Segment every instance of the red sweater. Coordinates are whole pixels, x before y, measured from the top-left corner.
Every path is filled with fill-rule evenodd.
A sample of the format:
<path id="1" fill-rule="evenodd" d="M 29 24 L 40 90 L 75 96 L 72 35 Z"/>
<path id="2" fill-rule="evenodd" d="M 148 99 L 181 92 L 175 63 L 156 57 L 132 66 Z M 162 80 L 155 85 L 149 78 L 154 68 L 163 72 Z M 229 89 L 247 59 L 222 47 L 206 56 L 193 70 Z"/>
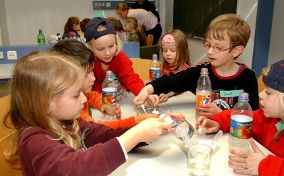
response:
<path id="1" fill-rule="evenodd" d="M 132 61 L 122 52 L 121 52 L 116 56 L 114 56 L 111 62 L 108 66 L 109 66 L 108 70 L 110 70 L 114 73 L 115 73 L 117 77 L 121 83 L 126 89 L 130 91 L 135 95 L 137 95 L 144 86 L 144 82 L 140 79 L 138 74 L 135 73 L 132 67 Z M 101 65 L 102 64 L 99 59 L 96 58 L 96 60 L 93 71 L 96 78 L 93 88 L 93 90 L 100 92 L 102 91 L 102 83 L 105 78 L 106 72 L 107 71 L 103 69 Z"/>
<path id="2" fill-rule="evenodd" d="M 94 123 L 89 123 L 83 120 L 79 120 L 81 133 L 85 130 L 88 129 L 85 134 L 85 144 L 89 148 L 85 150 L 82 148 L 76 150 L 68 146 L 59 140 L 53 140 L 54 136 L 51 132 L 38 127 L 31 127 L 26 129 L 20 137 L 19 146 L 19 153 L 23 171 L 23 175 L 30 176 L 40 175 L 40 176 L 63 175 L 67 176 L 92 175 L 97 176 L 108 175 L 123 163 L 126 161 L 123 151 L 116 137 L 124 133 L 128 129 L 113 129 Z"/>
<path id="3" fill-rule="evenodd" d="M 95 122 L 101 124 L 102 124 L 111 128 L 119 128 L 132 127 L 136 124 L 135 121 L 135 117 L 130 117 L 126 119 L 123 119 L 111 121 L 106 121 L 100 122 L 96 121 L 89 115 L 89 111 L 90 107 L 95 108 L 99 110 L 101 110 L 103 105 L 102 100 L 102 95 L 99 93 L 95 91 L 92 91 L 88 93 L 85 93 L 86 98 L 87 96 L 87 101 L 84 105 L 84 107 L 81 113 L 80 118 L 90 122 Z"/>
<path id="4" fill-rule="evenodd" d="M 277 156 L 269 155 L 264 159 L 260 162 L 258 170 L 260 175 L 265 176 L 284 176 L 284 130 L 276 137 L 273 136 L 278 132 L 275 125 L 282 119 L 278 118 L 270 118 L 265 117 L 263 111 L 259 109 L 253 112 L 253 138 L 261 144 Z M 220 113 L 215 115 L 209 118 L 217 121 L 220 125 L 222 130 L 225 132 L 229 132 L 230 126 L 230 120 L 231 110 L 225 110 Z"/>

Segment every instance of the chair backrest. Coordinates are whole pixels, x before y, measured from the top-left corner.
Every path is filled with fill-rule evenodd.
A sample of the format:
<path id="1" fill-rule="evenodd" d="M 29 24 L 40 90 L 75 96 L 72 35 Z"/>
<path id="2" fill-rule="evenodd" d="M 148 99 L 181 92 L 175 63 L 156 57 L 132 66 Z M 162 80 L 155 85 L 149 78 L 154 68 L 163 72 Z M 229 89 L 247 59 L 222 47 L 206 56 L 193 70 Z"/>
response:
<path id="1" fill-rule="evenodd" d="M 141 46 L 140 49 L 140 58 L 143 59 L 152 59 L 152 55 L 155 54 L 157 54 L 159 57 L 160 49 L 160 45 L 153 45 L 149 46 Z"/>
<path id="2" fill-rule="evenodd" d="M 154 36 L 152 34 L 148 34 L 146 40 L 147 46 L 153 45 L 153 40 Z"/>
<path id="3" fill-rule="evenodd" d="M 134 70 L 139 76 L 143 81 L 149 80 L 149 69 L 151 64 L 151 60 L 141 59 L 131 59 L 133 64 L 133 68 Z"/>
<path id="4" fill-rule="evenodd" d="M 15 176 L 21 176 L 22 174 L 21 170 L 19 169 L 14 168 L 4 157 L 4 153 L 8 148 L 9 150 L 13 142 L 12 138 L 14 137 L 15 131 L 14 129 L 11 129 L 4 126 L 4 123 L 3 125 L 5 115 L 8 113 L 10 106 L 10 95 L 3 97 L 0 98 L 0 167 L 1 175 L 6 176 L 10 175 Z"/>
<path id="5" fill-rule="evenodd" d="M 257 80 L 258 84 L 258 93 L 260 93 L 265 87 L 265 85 L 263 81 L 263 75 L 260 75 Z"/>

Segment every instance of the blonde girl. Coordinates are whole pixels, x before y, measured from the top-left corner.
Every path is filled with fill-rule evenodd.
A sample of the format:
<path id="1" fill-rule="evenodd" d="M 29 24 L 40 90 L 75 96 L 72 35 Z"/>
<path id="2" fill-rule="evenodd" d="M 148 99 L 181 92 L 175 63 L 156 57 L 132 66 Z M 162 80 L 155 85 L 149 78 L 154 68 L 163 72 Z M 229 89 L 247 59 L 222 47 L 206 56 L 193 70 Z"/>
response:
<path id="1" fill-rule="evenodd" d="M 85 174 L 98 175 L 108 175 L 126 161 L 128 151 L 141 142 L 151 142 L 157 139 L 165 130 L 170 129 L 169 124 L 162 122 L 156 118 L 147 119 L 131 129 L 113 129 L 94 123 L 89 123 L 83 120 L 79 119 L 80 113 L 86 100 L 86 98 L 82 91 L 83 84 L 86 74 L 78 63 L 64 55 L 55 54 L 51 52 L 35 52 L 25 56 L 19 60 L 15 66 L 12 79 L 11 102 L 10 117 L 13 125 L 17 131 L 18 137 L 14 152 L 10 156 L 18 154 L 22 169 L 24 175 L 71 175 L 73 176 Z M 6 115 L 5 122 L 10 118 Z"/>
<path id="2" fill-rule="evenodd" d="M 144 29 L 142 25 L 138 23 L 137 19 L 134 17 L 127 17 L 125 20 L 125 31 L 128 32 L 129 32 L 129 41 L 136 41 L 140 42 L 140 46 L 145 46 L 146 44 L 146 35 Z"/>
<path id="3" fill-rule="evenodd" d="M 132 63 L 130 59 L 121 51 L 122 48 L 121 43 L 112 24 L 108 19 L 104 18 L 99 18 L 99 17 L 91 20 L 87 25 L 85 35 L 86 41 L 93 52 L 95 56 L 95 63 L 93 71 L 96 78 L 93 88 L 93 90 L 100 92 L 102 91 L 102 83 L 105 78 L 106 71 L 110 70 L 114 73 L 124 87 L 135 95 L 137 95 L 144 86 L 144 83 L 134 71 L 132 67 Z"/>

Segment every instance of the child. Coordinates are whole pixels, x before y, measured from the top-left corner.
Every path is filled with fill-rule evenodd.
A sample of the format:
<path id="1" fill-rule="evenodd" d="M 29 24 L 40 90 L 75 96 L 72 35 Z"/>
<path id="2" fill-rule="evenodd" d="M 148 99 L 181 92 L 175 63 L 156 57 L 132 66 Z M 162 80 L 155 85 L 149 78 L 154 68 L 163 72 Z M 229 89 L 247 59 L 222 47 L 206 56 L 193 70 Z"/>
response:
<path id="1" fill-rule="evenodd" d="M 254 71 L 250 69 L 245 65 L 235 61 L 238 56 L 242 53 L 247 43 L 250 36 L 250 28 L 247 22 L 241 19 L 236 14 L 223 14 L 214 19 L 210 24 L 206 33 L 206 39 L 204 43 L 208 56 L 209 62 L 181 71 L 176 74 L 165 75 L 153 81 L 144 88 L 141 91 L 137 97 L 132 101 L 136 104 L 142 104 L 147 99 L 148 95 L 154 93 L 156 94 L 172 92 L 180 93 L 188 90 L 195 93 L 200 72 L 203 67 L 208 68 L 209 75 L 212 87 L 212 94 L 211 98 L 214 103 L 209 103 L 198 107 L 196 111 L 199 116 L 210 116 L 226 109 L 232 108 L 237 102 L 237 98 L 241 92 L 247 92 L 250 96 L 249 102 L 253 110 L 257 109 L 259 107 L 257 94 L 258 90 L 257 80 Z M 152 99 L 153 103 L 157 103 L 157 99 Z"/>
<path id="2" fill-rule="evenodd" d="M 121 22 L 118 18 L 114 17 L 108 17 L 108 20 L 112 23 L 117 34 L 122 33 L 120 32 L 124 32 L 124 30 L 123 26 Z"/>
<path id="3" fill-rule="evenodd" d="M 83 120 L 79 119 L 80 113 L 86 100 L 85 96 L 82 92 L 82 87 L 86 74 L 82 69 L 80 65 L 71 59 L 67 59 L 65 55 L 56 54 L 50 52 L 36 52 L 28 54 L 19 60 L 15 66 L 12 79 L 11 104 L 10 115 L 12 123 L 18 132 L 18 144 L 14 155 L 18 154 L 24 175 L 80 175 L 84 174 L 99 175 L 108 175 L 127 160 L 127 152 L 141 142 L 151 142 L 159 138 L 160 135 L 168 130 L 173 130 L 168 123 L 162 122 L 157 118 L 151 118 L 147 119 L 130 129 L 113 129 L 94 123 L 89 123 Z M 5 121 L 9 120 L 7 115 Z"/>
<path id="4" fill-rule="evenodd" d="M 264 74 L 263 80 L 266 86 L 264 90 L 259 94 L 260 102 L 260 109 L 253 112 L 253 116 L 252 137 L 266 148 L 276 155 L 276 156 L 271 155 L 265 156 L 258 148 L 255 143 L 251 140 L 252 147 L 254 151 L 250 152 L 241 151 L 236 149 L 231 149 L 229 156 L 229 165 L 239 168 L 233 171 L 238 174 L 261 175 L 271 175 L 275 176 L 280 175 L 284 175 L 284 135 L 283 131 L 284 127 L 284 60 L 282 60 L 272 65 L 269 72 Z M 198 121 L 197 126 L 201 126 L 205 128 L 205 132 L 208 133 L 217 132 L 220 128 L 225 132 L 229 132 L 230 126 L 230 119 L 231 111 L 227 110 L 213 116 L 208 119 Z"/>
<path id="5" fill-rule="evenodd" d="M 162 32 L 162 29 L 158 19 L 152 12 L 144 10 L 145 9 L 131 9 L 124 3 L 118 3 L 117 7 L 116 8 L 116 13 L 123 19 L 125 19 L 127 17 L 135 17 L 140 24 L 145 28 L 146 35 L 152 34 L 154 36 L 153 41 L 153 43 L 154 45 L 158 43 L 160 37 Z"/>
<path id="6" fill-rule="evenodd" d="M 89 108 L 92 107 L 102 111 L 102 112 L 113 115 L 115 114 L 111 105 L 106 105 L 102 103 L 102 95 L 96 91 L 91 91 L 92 87 L 94 83 L 95 79 L 92 69 L 94 64 L 94 56 L 91 50 L 87 48 L 84 44 L 77 40 L 62 40 L 52 47 L 51 50 L 64 54 L 68 55 L 75 58 L 75 60 L 78 60 L 85 71 L 87 75 L 84 82 L 82 90 L 87 98 L 87 102 L 84 103 L 84 107 L 79 117 L 87 121 L 94 122 L 96 121 L 89 115 Z M 112 121 L 96 122 L 107 126 L 112 128 L 127 127 L 132 127 L 145 119 L 151 117 L 156 117 L 152 114 L 141 114 L 141 115 L 134 117 Z M 120 108 L 117 110 L 120 111 Z"/>
<path id="7" fill-rule="evenodd" d="M 137 19 L 134 17 L 127 17 L 125 20 L 125 31 L 128 32 L 129 32 L 129 41 L 135 41 L 140 42 L 140 46 L 145 46 L 146 44 L 146 36 L 142 25 L 138 23 Z"/>
<path id="8" fill-rule="evenodd" d="M 165 75 L 169 75 L 171 72 L 175 74 L 180 71 L 188 68 L 190 63 L 189 54 L 189 50 L 186 36 L 184 34 L 181 30 L 175 29 L 173 30 L 168 32 L 164 34 L 161 38 L 161 50 L 163 58 L 162 70 L 162 74 Z M 161 103 L 167 101 L 167 99 L 176 94 L 173 92 L 171 92 L 167 94 L 160 94 L 159 98 Z"/>
<path id="9" fill-rule="evenodd" d="M 67 38 L 67 39 L 71 38 L 75 38 L 81 35 L 78 33 L 81 31 L 80 26 L 80 21 L 78 17 L 72 16 L 71 18 L 70 16 L 64 26 L 64 31 L 62 39 L 63 37 L 63 39 Z"/>
<path id="10" fill-rule="evenodd" d="M 85 34 L 86 41 L 92 50 L 95 56 L 94 72 L 96 79 L 94 84 L 93 89 L 100 92 L 102 91 L 102 83 L 105 78 L 106 72 L 107 70 L 111 70 L 117 77 L 121 83 L 126 89 L 130 91 L 136 96 L 144 86 L 144 83 L 134 71 L 132 67 L 132 63 L 130 59 L 121 51 L 121 44 L 116 33 L 112 24 L 108 19 L 98 17 L 93 19 L 88 23 L 87 28 Z"/>
<path id="11" fill-rule="evenodd" d="M 84 32 L 85 34 L 86 26 L 88 23 L 89 22 L 92 20 L 89 18 L 84 18 L 80 23 L 80 28 L 83 34 Z"/>

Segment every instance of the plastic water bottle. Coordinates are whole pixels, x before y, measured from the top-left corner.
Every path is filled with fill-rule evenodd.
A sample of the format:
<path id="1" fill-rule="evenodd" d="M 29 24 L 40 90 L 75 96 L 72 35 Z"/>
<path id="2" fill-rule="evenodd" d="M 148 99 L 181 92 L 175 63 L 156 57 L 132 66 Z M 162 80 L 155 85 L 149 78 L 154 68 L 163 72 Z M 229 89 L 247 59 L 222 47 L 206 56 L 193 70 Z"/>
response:
<path id="1" fill-rule="evenodd" d="M 176 137 L 180 139 L 184 142 L 186 146 L 190 146 L 191 145 L 190 138 L 193 136 L 194 130 L 193 126 L 187 121 L 185 120 L 181 122 L 176 117 L 168 115 L 162 114 L 158 117 L 161 119 L 166 122 L 169 122 L 174 129 L 175 127 L 175 129 L 174 133 Z"/>
<path id="2" fill-rule="evenodd" d="M 39 32 L 37 36 L 37 41 L 38 45 L 45 45 L 46 42 L 45 37 L 42 31 L 42 29 L 39 29 Z"/>
<path id="3" fill-rule="evenodd" d="M 155 79 L 160 77 L 161 75 L 160 62 L 158 60 L 158 56 L 157 54 L 153 54 L 152 57 L 152 61 L 151 65 L 149 69 L 149 78 L 151 81 Z"/>
<path id="4" fill-rule="evenodd" d="M 113 106 L 111 106 L 113 110 L 111 111 L 116 112 L 117 108 L 117 102 L 118 104 L 117 97 L 117 89 L 114 82 L 113 76 L 113 72 L 111 71 L 107 71 L 106 74 L 106 76 L 102 84 L 102 100 L 103 104 L 111 105 Z M 115 120 L 119 118 L 121 118 L 116 115 L 111 115 L 107 114 L 105 116 L 107 121 L 108 120 Z"/>
<path id="5" fill-rule="evenodd" d="M 249 99 L 249 97 L 248 93 L 242 92 L 239 97 L 238 100 L 237 104 L 233 107 L 231 114 L 230 130 L 229 145 L 230 148 L 238 148 L 247 151 L 250 149 L 249 139 L 252 135 L 252 134 L 253 113 L 250 104 L 248 103 Z"/>

